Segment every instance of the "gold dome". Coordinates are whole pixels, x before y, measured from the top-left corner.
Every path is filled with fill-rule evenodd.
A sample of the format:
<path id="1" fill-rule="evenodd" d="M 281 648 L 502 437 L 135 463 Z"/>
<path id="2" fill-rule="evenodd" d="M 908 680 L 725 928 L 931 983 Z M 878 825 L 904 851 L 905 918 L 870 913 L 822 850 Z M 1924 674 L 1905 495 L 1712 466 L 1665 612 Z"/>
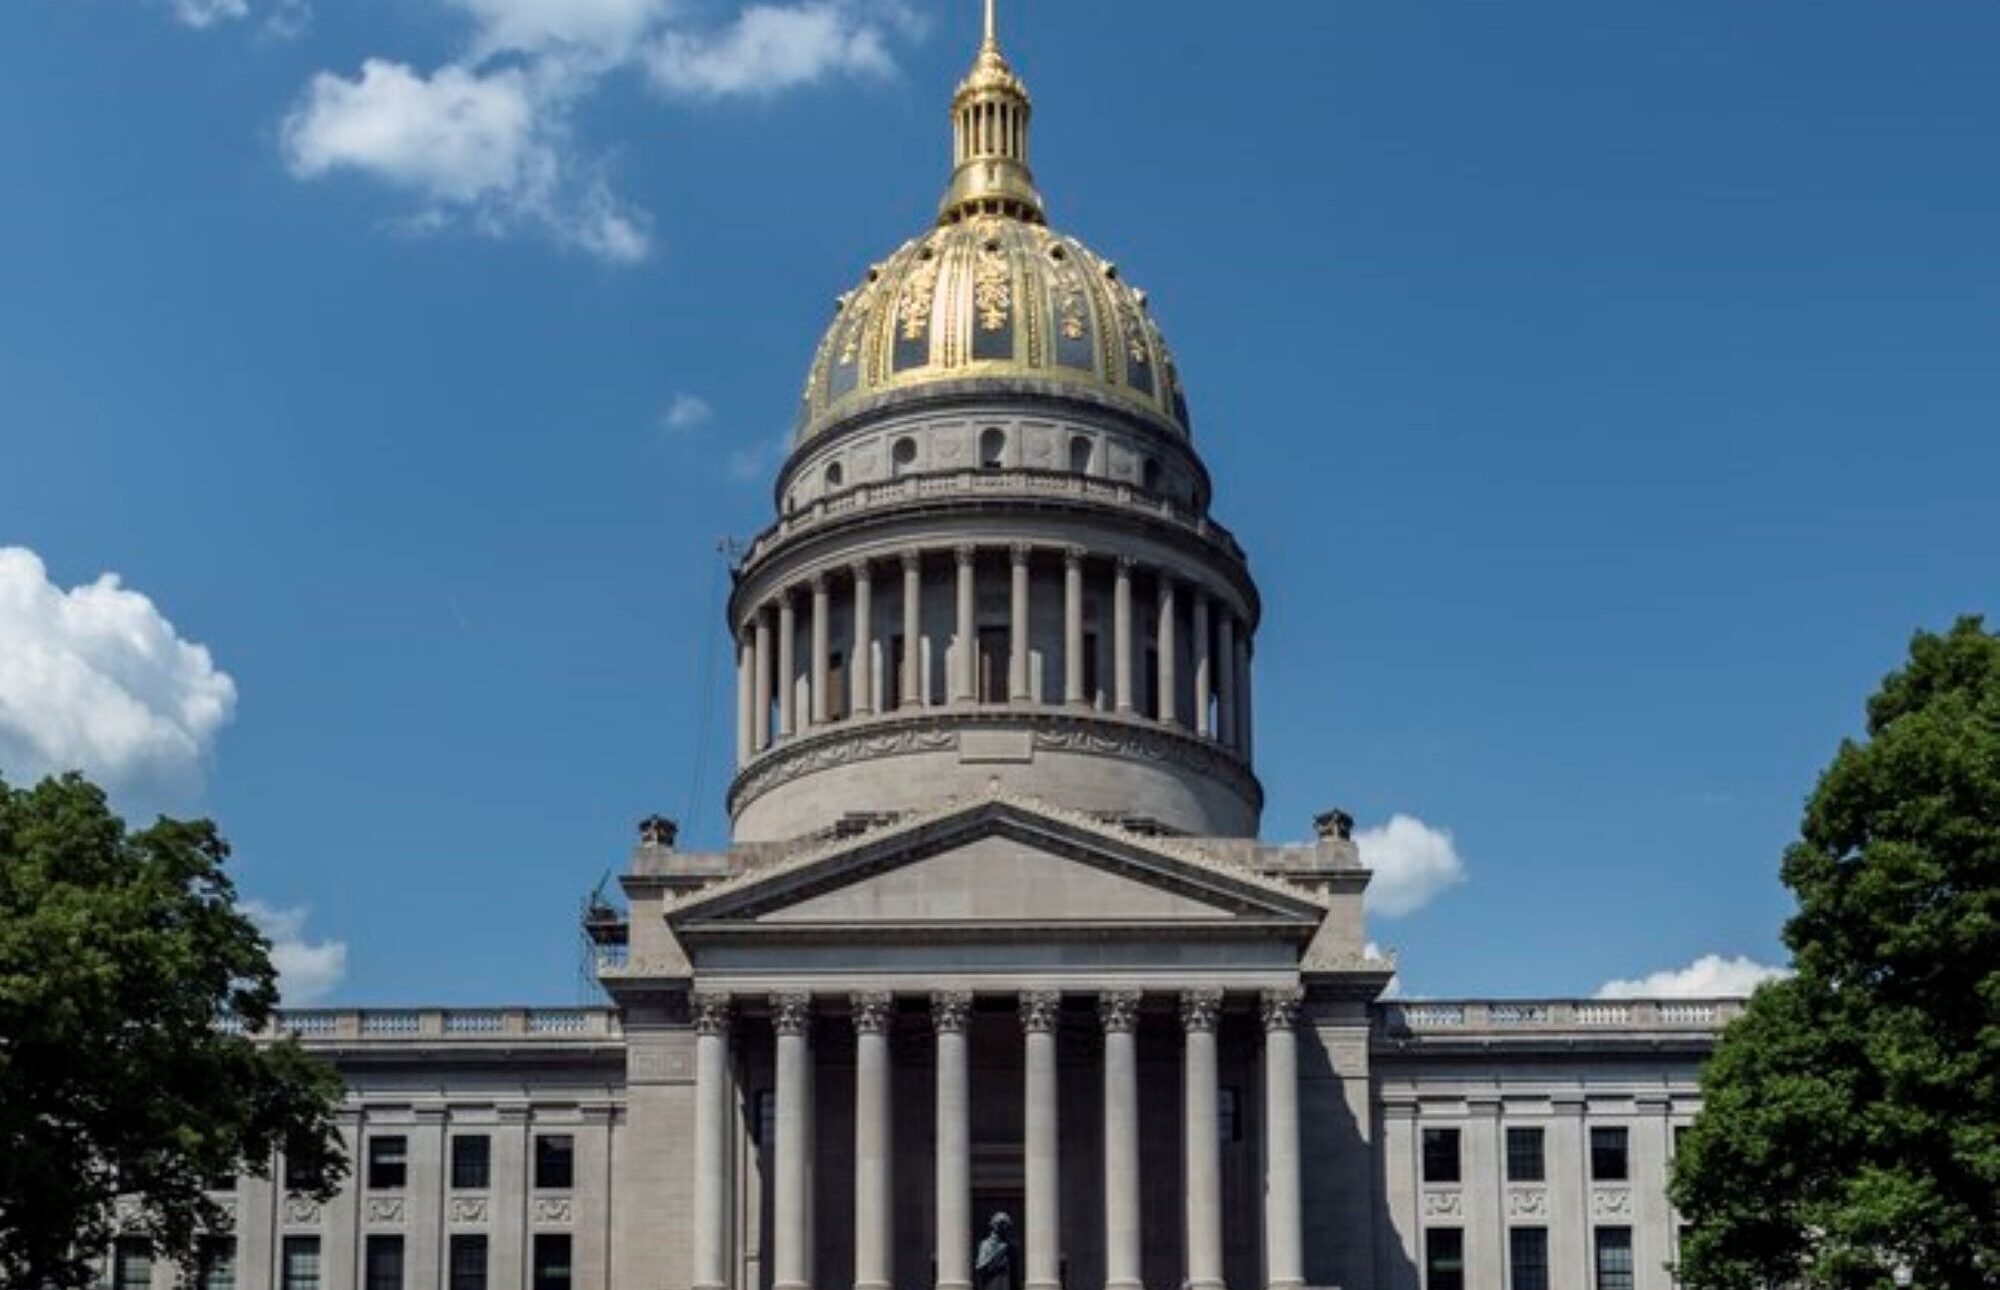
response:
<path id="1" fill-rule="evenodd" d="M 1028 163 L 1029 96 L 997 45 L 989 1 L 984 42 L 952 101 L 954 169 L 935 228 L 900 247 L 839 301 L 837 315 L 821 342 L 809 372 L 796 438 L 801 445 L 854 412 L 918 392 L 975 392 L 980 382 L 993 381 L 1108 403 L 1139 414 L 1172 435 L 1188 435 L 1186 404 L 1176 368 L 1142 293 L 1126 284 L 1115 268 L 1075 239 L 1048 228 Z"/>

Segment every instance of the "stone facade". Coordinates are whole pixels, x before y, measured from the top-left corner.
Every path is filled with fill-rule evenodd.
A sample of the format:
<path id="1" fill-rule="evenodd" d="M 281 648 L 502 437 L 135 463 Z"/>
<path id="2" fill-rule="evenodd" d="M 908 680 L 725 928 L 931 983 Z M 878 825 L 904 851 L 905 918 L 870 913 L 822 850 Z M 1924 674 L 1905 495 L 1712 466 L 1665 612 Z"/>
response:
<path id="1" fill-rule="evenodd" d="M 1028 100 L 989 36 L 952 106 L 956 168 L 937 227 L 906 243 L 847 295 L 814 360 L 796 446 L 774 489 L 778 513 L 738 564 L 726 627 L 736 646 L 737 760 L 726 849 L 683 853 L 671 821 L 648 819 L 621 882 L 627 907 L 591 910 L 605 1010 L 292 1012 L 283 1023 L 348 1077 L 343 1127 L 357 1166 L 348 1187 L 324 1207 L 285 1193 L 282 1162 L 234 1191 L 234 1287 L 275 1290 L 972 1290 L 975 1246 L 996 1212 L 1012 1216 L 1024 1290 L 1666 1290 L 1677 1236 L 1664 1185 L 1676 1128 L 1694 1114 L 1698 1067 L 1734 1004 L 1382 1000 L 1395 968 L 1365 948 L 1362 868 L 1345 815 L 1329 811 L 1307 845 L 1261 842 L 1252 681 L 1261 602 L 1243 549 L 1210 512 L 1211 480 L 1193 445 L 1180 377 L 1140 294 L 1077 240 L 1049 232 L 1027 162 Z M 105 1270 L 125 1290 L 141 1279 L 128 1250 Z"/>

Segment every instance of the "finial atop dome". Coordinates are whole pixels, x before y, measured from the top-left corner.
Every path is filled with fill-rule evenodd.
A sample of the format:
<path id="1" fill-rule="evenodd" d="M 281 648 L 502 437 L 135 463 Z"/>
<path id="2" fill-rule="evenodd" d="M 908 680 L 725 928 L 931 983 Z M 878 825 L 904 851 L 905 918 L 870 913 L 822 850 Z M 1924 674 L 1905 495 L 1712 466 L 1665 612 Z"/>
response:
<path id="1" fill-rule="evenodd" d="M 954 171 L 940 210 L 940 223 L 953 223 L 976 214 L 998 214 L 1037 223 L 1045 223 L 1043 204 L 1028 165 L 1028 129 L 1032 106 L 1025 86 L 1013 72 L 998 44 L 995 0 L 984 0 L 984 35 L 972 67 L 953 97 Z"/>

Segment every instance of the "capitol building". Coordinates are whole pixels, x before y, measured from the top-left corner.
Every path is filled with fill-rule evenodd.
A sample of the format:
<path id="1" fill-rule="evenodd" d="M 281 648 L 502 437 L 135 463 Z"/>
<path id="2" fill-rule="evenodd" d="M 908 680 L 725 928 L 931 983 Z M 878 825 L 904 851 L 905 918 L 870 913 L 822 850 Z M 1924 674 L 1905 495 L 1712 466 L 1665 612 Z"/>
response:
<path id="1" fill-rule="evenodd" d="M 1368 880 L 1344 813 L 1328 809 L 1305 843 L 1264 842 L 1255 732 L 1261 597 L 1248 554 L 1220 519 L 1231 500 L 1203 463 L 1178 364 L 1138 284 L 1057 227 L 1030 167 L 1031 97 L 996 41 L 989 8 L 986 36 L 949 106 L 952 166 L 935 221 L 858 275 L 813 353 L 772 519 L 737 563 L 726 625 L 734 649 L 736 742 L 726 849 L 682 851 L 670 820 L 647 820 L 621 879 L 625 902 L 588 918 L 608 1007 L 330 1010 L 288 1013 L 284 1024 L 343 1073 L 351 1178 L 328 1203 L 286 1190 L 283 1160 L 224 1197 L 234 1220 L 203 1283 L 257 1290 L 1668 1290 L 1680 1231 L 1665 1188 L 1678 1132 L 1698 1110 L 1698 1068 L 1737 1005 L 1722 1001 L 1384 1000 L 1395 966 L 1368 951 L 1361 910 Z M 104 1269 L 112 1290 L 167 1290 L 175 1273 L 121 1244 Z"/>

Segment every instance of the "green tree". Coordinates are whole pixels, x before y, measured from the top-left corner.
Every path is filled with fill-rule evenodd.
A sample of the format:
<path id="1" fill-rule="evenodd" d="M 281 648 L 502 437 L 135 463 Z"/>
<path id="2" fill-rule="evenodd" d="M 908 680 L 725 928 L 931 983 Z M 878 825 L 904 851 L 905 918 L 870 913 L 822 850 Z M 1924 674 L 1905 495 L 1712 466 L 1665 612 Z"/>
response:
<path id="1" fill-rule="evenodd" d="M 78 1286 L 91 1280 L 89 1261 L 110 1243 L 117 1197 L 137 1205 L 125 1229 L 152 1243 L 155 1253 L 192 1264 L 201 1233 L 221 1217 L 206 1193 L 219 1178 L 267 1171 L 275 1148 L 284 1148 L 312 1194 L 329 1195 L 346 1170 L 331 1115 L 340 1095 L 339 1077 L 296 1044 L 247 1038 L 265 1030 L 279 998 L 268 943 L 240 911 L 223 865 L 229 849 L 211 822 L 162 819 L 149 828 L 129 831 L 94 785 L 72 774 L 18 790 L 0 780 L 0 1286 Z"/>
<path id="2" fill-rule="evenodd" d="M 1854 1288 L 1893 1286 L 1899 1269 L 1922 1290 L 1969 1290 L 2000 1285 L 2000 639 L 1967 618 L 1943 635 L 1919 633 L 1906 663 L 1868 703 L 1865 740 L 1844 742 L 1807 804 L 1800 840 L 1786 850 L 1782 872 L 1799 905 L 1784 931 L 1795 974 L 1759 989 L 1720 1044 L 1703 1076 L 1704 1110 L 1684 1139 L 1673 1170 L 1672 1196 L 1692 1229 L 1682 1248 L 1684 1284 L 1718 1290 L 1790 1286 Z"/>

